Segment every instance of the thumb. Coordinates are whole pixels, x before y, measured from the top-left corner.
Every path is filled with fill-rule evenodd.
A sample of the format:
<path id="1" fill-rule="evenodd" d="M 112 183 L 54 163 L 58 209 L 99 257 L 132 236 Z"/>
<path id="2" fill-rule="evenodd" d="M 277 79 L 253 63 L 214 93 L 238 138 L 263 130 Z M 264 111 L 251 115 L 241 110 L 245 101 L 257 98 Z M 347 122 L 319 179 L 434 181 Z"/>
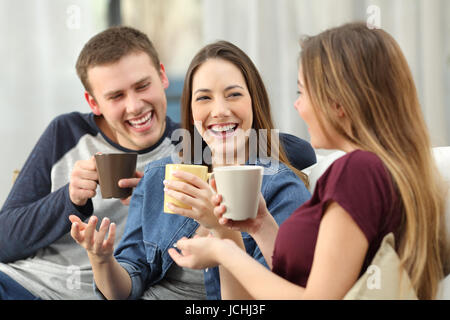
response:
<path id="1" fill-rule="evenodd" d="M 183 237 L 180 239 L 175 243 L 174 243 L 173 247 L 174 247 L 181 250 L 185 249 L 186 245 L 186 240 L 188 240 L 188 238 L 187 237 Z"/>
<path id="2" fill-rule="evenodd" d="M 124 188 L 134 188 L 137 186 L 141 179 L 144 175 L 144 173 L 139 171 L 136 171 L 133 178 L 124 178 L 120 180 L 119 181 L 118 183 L 119 187 Z"/>

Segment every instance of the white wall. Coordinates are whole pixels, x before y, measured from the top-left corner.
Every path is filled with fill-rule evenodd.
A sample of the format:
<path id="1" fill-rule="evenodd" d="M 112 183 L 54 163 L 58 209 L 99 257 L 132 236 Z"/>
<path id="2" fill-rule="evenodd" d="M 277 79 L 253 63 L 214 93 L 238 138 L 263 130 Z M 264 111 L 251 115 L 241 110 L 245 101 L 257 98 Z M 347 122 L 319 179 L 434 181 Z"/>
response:
<path id="1" fill-rule="evenodd" d="M 426 121 L 430 130 L 433 146 L 450 145 L 450 1 L 445 0 L 259 0 L 204 0 L 204 14 L 203 30 L 205 37 L 205 43 L 221 39 L 231 41 L 248 53 L 259 69 L 265 81 L 271 99 L 273 114 L 277 125 L 281 130 L 295 134 L 306 139 L 310 138 L 304 124 L 294 109 L 293 104 L 296 98 L 297 60 L 299 49 L 299 40 L 302 35 L 314 35 L 328 28 L 354 21 L 367 21 L 374 18 L 374 8 L 379 10 L 380 26 L 391 34 L 399 42 L 410 65 L 415 80 Z"/>
<path id="2" fill-rule="evenodd" d="M 86 41 L 104 26 L 101 9 L 107 0 L 94 1 L 88 0 L 0 0 L 0 37 L 1 41 L 0 60 L 0 107 L 2 118 L 0 129 L 0 149 L 3 155 L 9 155 L 9 158 L 0 157 L 0 206 L 5 201 L 11 186 L 13 170 L 21 168 L 37 140 L 51 120 L 61 113 L 77 110 L 88 112 L 89 108 L 84 100 L 82 86 L 75 73 L 75 63 L 79 52 Z"/>

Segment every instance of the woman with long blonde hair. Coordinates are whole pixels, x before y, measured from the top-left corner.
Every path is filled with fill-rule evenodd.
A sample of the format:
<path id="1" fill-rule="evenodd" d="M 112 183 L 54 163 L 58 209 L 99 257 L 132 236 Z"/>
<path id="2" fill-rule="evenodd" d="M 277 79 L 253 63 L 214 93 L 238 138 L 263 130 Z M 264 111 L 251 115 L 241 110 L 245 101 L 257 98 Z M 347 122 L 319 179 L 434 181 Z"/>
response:
<path id="1" fill-rule="evenodd" d="M 256 240 L 273 271 L 263 270 L 232 243 L 217 239 L 182 239 L 176 245 L 182 252 L 170 251 L 173 259 L 180 265 L 196 268 L 220 265 L 234 276 L 252 299 L 341 299 L 367 269 L 386 235 L 392 232 L 395 237 L 396 249 L 403 267 L 408 273 L 413 288 L 420 299 L 432 299 L 436 297 L 439 282 L 444 276 L 444 260 L 447 254 L 444 218 L 444 189 L 432 156 L 430 140 L 422 114 L 410 69 L 396 41 L 382 29 L 369 29 L 364 23 L 353 23 L 331 29 L 302 41 L 298 77 L 299 96 L 294 106 L 308 126 L 313 147 L 344 150 L 346 154 L 331 165 L 318 181 L 311 200 L 300 207 L 277 229 L 261 198 L 257 219 L 238 223 L 221 218 L 226 209 L 217 195 L 215 212 L 221 223 L 249 232 Z"/>

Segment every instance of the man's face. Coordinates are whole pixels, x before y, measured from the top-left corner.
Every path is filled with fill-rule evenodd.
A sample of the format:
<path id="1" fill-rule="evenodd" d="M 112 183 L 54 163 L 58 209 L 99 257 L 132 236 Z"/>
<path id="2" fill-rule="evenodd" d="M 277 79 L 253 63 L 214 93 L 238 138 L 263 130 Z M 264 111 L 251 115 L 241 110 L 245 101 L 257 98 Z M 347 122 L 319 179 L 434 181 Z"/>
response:
<path id="1" fill-rule="evenodd" d="M 127 54 L 117 62 L 93 67 L 88 70 L 88 80 L 91 87 L 92 95 L 86 92 L 86 98 L 94 114 L 99 116 L 103 114 L 103 119 L 99 120 L 99 125 L 102 130 L 111 140 L 128 149 L 135 150 L 142 150 L 152 146 L 161 138 L 164 132 L 167 104 L 165 90 L 169 84 L 163 65 L 157 70 L 149 57 L 145 52 Z"/>

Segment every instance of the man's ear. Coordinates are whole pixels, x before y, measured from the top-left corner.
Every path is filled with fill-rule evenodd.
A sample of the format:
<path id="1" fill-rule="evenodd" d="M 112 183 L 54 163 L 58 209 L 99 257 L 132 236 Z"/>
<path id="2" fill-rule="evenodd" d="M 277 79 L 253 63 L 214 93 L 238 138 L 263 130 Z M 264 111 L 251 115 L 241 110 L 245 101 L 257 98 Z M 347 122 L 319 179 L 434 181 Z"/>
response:
<path id="1" fill-rule="evenodd" d="M 164 65 L 161 62 L 160 64 L 160 68 L 159 75 L 160 73 L 160 78 L 162 82 L 164 89 L 167 89 L 169 86 L 169 80 L 166 74 Z"/>
<path id="2" fill-rule="evenodd" d="M 97 103 L 95 99 L 89 92 L 85 91 L 85 98 L 89 105 L 92 111 L 95 115 L 99 116 L 102 114 Z"/>

